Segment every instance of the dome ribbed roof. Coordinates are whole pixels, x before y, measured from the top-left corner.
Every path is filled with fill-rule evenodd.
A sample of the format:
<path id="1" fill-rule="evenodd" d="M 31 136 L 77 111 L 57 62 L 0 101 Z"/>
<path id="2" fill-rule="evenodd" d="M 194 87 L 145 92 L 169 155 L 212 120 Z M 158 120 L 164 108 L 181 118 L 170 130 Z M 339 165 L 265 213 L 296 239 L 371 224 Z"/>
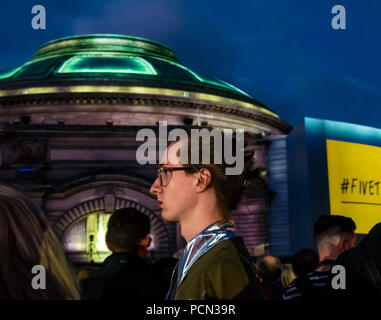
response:
<path id="1" fill-rule="evenodd" d="M 92 35 L 82 35 L 62 38 L 60 39 L 51 41 L 45 44 L 35 53 L 34 58 L 35 59 L 45 58 L 51 56 L 66 54 L 104 53 L 117 54 L 135 54 L 145 56 L 157 57 L 178 63 L 178 60 L 172 50 L 158 43 L 145 39 L 131 36 L 107 34 L 94 34 Z"/>
<path id="2" fill-rule="evenodd" d="M 81 86 L 81 92 L 84 87 L 102 86 L 102 90 L 107 86 L 118 86 L 119 89 L 137 86 L 141 88 L 145 87 L 167 89 L 183 90 L 185 95 L 190 92 L 213 95 L 214 99 L 219 96 L 244 102 L 250 109 L 253 104 L 258 109 L 279 119 L 276 114 L 241 90 L 225 82 L 196 72 L 182 65 L 172 50 L 158 43 L 141 38 L 122 35 L 97 34 L 67 37 L 49 42 L 39 48 L 32 59 L 19 67 L 0 73 L 0 97 L 4 98 L 10 95 L 19 95 L 20 89 L 23 94 L 29 94 L 34 91 L 44 95 L 44 88 L 48 88 L 46 93 L 61 92 L 57 87 L 66 86 L 65 92 L 74 86 Z"/>

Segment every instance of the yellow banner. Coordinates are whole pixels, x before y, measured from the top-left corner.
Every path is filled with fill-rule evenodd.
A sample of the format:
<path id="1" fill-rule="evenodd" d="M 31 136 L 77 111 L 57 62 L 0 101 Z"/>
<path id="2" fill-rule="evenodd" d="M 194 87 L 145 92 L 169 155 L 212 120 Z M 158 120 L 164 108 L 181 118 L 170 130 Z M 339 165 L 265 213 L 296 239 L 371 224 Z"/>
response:
<path id="1" fill-rule="evenodd" d="M 357 228 L 355 233 L 368 233 L 375 224 L 381 221 L 381 147 L 378 147 L 355 143 L 332 140 L 326 140 L 327 150 L 328 171 L 330 204 L 331 214 L 343 215 L 351 218 L 355 221 Z"/>

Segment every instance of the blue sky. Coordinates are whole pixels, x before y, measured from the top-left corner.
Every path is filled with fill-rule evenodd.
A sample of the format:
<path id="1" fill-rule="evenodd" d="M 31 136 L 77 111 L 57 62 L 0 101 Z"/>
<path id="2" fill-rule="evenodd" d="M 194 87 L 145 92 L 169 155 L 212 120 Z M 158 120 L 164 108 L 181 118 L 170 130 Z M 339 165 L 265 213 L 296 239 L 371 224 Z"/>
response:
<path id="1" fill-rule="evenodd" d="M 0 53 L 0 70 L 27 62 L 41 45 L 51 40 L 66 36 L 90 33 L 114 33 L 144 37 L 166 45 L 174 51 L 182 63 L 194 70 L 226 81 L 240 88 L 278 113 L 282 118 L 293 126 L 300 124 L 305 116 L 356 123 L 381 128 L 381 43 L 380 39 L 381 25 L 381 1 L 372 0 L 356 1 L 334 0 L 291 1 L 283 0 L 220 1 L 208 0 L 112 0 L 18 1 L 4 3 L 0 15 L 1 48 Z M 34 30 L 31 26 L 32 15 L 31 10 L 35 4 L 45 5 L 47 15 L 47 30 Z M 331 26 L 332 15 L 331 10 L 338 3 L 346 8 L 346 30 L 334 30 Z"/>

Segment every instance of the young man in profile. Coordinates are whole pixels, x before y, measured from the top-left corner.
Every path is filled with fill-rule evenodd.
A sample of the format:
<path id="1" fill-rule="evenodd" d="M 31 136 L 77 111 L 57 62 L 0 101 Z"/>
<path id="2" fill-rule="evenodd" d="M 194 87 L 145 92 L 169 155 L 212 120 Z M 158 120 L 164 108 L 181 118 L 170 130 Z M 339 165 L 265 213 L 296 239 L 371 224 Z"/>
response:
<path id="1" fill-rule="evenodd" d="M 296 299 L 300 300 L 325 299 L 331 297 L 333 293 L 331 285 L 331 269 L 339 255 L 345 251 L 354 247 L 356 242 L 356 236 L 355 232 L 356 226 L 353 220 L 350 218 L 338 215 L 323 215 L 319 217 L 314 226 L 314 234 L 318 249 L 319 257 L 319 264 L 312 272 L 298 277 L 287 287 L 283 295 L 283 300 L 292 300 Z"/>
<path id="2" fill-rule="evenodd" d="M 210 162 L 206 164 L 193 164 L 189 160 L 186 165 L 181 163 L 180 159 L 181 149 L 188 149 L 188 160 L 192 152 L 198 153 L 199 159 L 202 159 L 202 142 L 198 150 L 191 150 L 191 142 L 189 137 L 186 144 L 184 140 L 173 143 L 168 147 L 164 156 L 165 163 L 158 171 L 158 177 L 153 184 L 150 191 L 156 196 L 162 210 L 163 220 L 180 223 L 181 233 L 187 243 L 183 254 L 174 271 L 170 289 L 166 299 L 184 300 L 227 299 L 262 299 L 263 295 L 254 266 L 251 262 L 249 253 L 245 247 L 242 238 L 236 236 L 234 224 L 229 218 L 230 212 L 236 208 L 244 190 L 245 182 L 250 165 L 248 160 L 243 171 L 240 175 L 226 175 L 225 169 L 228 167 L 223 158 L 222 164 L 215 164 L 216 153 L 223 150 L 215 150 L 213 140 L 208 145 L 210 153 Z M 252 153 L 248 158 L 252 159 Z"/>

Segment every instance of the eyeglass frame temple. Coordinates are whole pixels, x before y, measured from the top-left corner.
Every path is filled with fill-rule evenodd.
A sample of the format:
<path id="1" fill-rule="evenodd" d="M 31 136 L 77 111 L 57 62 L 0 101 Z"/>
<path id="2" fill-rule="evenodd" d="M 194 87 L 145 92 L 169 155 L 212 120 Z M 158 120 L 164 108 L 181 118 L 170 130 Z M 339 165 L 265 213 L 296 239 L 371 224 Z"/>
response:
<path id="1" fill-rule="evenodd" d="M 164 169 L 167 169 L 170 173 L 171 171 L 171 177 L 173 171 L 185 171 L 195 169 L 191 167 L 161 167 L 157 170 L 157 174 L 159 179 L 160 186 L 163 187 L 163 185 L 160 172 L 161 171 Z"/>

